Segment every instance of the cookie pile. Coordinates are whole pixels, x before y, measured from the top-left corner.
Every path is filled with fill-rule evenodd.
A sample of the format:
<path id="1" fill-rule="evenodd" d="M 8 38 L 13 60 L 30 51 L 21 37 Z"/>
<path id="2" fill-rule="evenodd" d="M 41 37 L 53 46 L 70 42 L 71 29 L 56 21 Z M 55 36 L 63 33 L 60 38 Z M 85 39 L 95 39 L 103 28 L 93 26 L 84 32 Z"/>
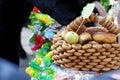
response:
<path id="1" fill-rule="evenodd" d="M 52 58 L 55 64 L 63 68 L 68 68 L 76 70 L 94 71 L 108 71 L 113 69 L 117 69 L 120 68 L 120 45 L 117 41 L 116 36 L 119 32 L 120 34 L 120 29 L 112 22 L 111 21 L 106 19 L 107 18 L 103 18 L 99 20 L 98 15 L 99 14 L 96 14 L 92 13 L 90 17 L 86 19 L 85 19 L 83 24 L 85 24 L 88 22 L 94 22 L 99 24 L 103 26 L 104 27 L 91 27 L 87 28 L 84 26 L 81 27 L 79 26 L 83 19 L 81 16 L 77 18 L 69 24 L 67 26 L 65 30 L 61 33 L 56 34 L 53 38 L 52 42 L 53 44 L 51 48 L 52 50 Z M 70 44 L 64 40 L 64 34 L 69 31 L 73 31 L 75 32 L 78 28 L 79 27 L 80 27 L 80 31 L 76 34 L 80 35 L 81 42 Z M 88 36 L 86 36 L 86 33 L 88 33 L 91 35 L 91 39 L 88 38 Z M 88 40 L 83 40 L 83 39 L 87 39 Z"/>
<path id="2" fill-rule="evenodd" d="M 58 35 L 54 36 L 53 40 L 53 44 L 51 48 L 52 50 L 52 58 L 55 64 L 58 65 L 63 68 L 69 68 L 77 70 L 98 71 L 102 70 L 103 71 L 108 71 L 112 69 L 118 69 L 120 66 L 120 44 L 116 43 L 106 44 L 108 43 L 100 44 L 99 43 L 94 41 L 90 41 L 89 43 L 83 45 L 79 44 L 70 44 L 66 43 L 60 35 L 61 34 L 56 34 Z"/>

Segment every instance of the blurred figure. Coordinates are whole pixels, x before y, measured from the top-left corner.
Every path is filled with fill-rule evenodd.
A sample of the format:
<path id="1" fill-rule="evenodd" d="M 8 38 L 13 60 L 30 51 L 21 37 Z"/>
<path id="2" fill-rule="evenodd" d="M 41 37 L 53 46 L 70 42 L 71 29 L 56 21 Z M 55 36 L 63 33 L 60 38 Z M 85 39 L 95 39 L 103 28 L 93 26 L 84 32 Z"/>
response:
<path id="1" fill-rule="evenodd" d="M 20 71 L 17 65 L 2 58 L 0 58 L 0 64 L 3 64 L 1 65 L 0 66 L 0 80 L 30 80 L 30 78 L 24 71 Z"/>
<path id="2" fill-rule="evenodd" d="M 33 5 L 25 0 L 15 0 L 14 3 L 12 1 L 8 0 L 0 0 L 0 57 L 1 57 L 14 63 L 18 65 L 19 65 L 19 56 L 18 52 L 20 43 L 20 36 L 21 30 L 23 26 L 27 21 L 30 14 L 33 8 Z"/>
<path id="3" fill-rule="evenodd" d="M 81 15 L 81 10 L 82 12 L 83 7 L 89 3 L 95 3 L 96 5 L 96 7 L 93 12 L 98 13 L 102 16 L 105 16 L 106 14 L 104 9 L 98 1 L 100 0 L 49 0 L 51 1 L 45 0 L 15 0 L 14 3 L 12 1 L 8 0 L 0 0 L 0 57 L 1 57 L 15 63 L 19 65 L 19 60 L 18 51 L 20 43 L 20 35 L 21 29 L 28 19 L 29 16 L 34 6 L 34 5 L 41 10 L 41 12 L 45 13 L 49 15 L 62 25 L 64 25 L 63 26 L 68 24 L 76 18 Z"/>

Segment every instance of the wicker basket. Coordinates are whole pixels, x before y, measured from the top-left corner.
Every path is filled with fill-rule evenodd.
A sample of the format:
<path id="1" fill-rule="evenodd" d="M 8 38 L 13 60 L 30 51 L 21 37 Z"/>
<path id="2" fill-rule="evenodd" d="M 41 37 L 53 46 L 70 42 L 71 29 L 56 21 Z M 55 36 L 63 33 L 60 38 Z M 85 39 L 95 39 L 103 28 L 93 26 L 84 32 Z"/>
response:
<path id="1" fill-rule="evenodd" d="M 64 40 L 61 36 L 60 34 L 56 34 L 53 39 L 53 44 L 51 48 L 52 50 L 52 58 L 55 64 L 63 68 L 68 68 L 76 70 L 94 71 L 108 71 L 113 69 L 117 69 L 120 68 L 120 44 L 116 42 L 114 43 L 104 43 L 100 44 L 100 43 L 94 41 L 90 41 L 86 44 L 69 44 L 66 42 Z M 68 29 L 68 26 L 67 27 Z"/>

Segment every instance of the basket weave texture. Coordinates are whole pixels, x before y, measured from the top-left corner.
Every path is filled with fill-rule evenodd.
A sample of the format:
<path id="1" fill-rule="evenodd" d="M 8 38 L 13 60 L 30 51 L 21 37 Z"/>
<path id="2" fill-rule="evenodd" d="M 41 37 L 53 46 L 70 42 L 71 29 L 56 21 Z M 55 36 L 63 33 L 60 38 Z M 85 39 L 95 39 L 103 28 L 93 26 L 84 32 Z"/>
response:
<path id="1" fill-rule="evenodd" d="M 80 44 L 69 44 L 65 42 L 59 34 L 57 34 L 56 37 L 60 39 L 58 40 L 53 44 L 51 48 L 52 48 L 52 58 L 55 64 L 58 65 L 63 68 L 70 68 L 75 70 L 79 70 L 94 71 L 108 71 L 112 69 L 116 69 L 120 68 L 120 44 L 116 43 L 108 44 L 103 43 L 105 44 L 100 44 L 94 41 L 91 41 L 87 44 L 82 45 Z M 65 44 L 66 46 L 68 45 L 72 47 L 69 49 L 65 48 Z M 53 40 L 57 38 L 55 37 L 54 37 Z"/>
<path id="2" fill-rule="evenodd" d="M 91 71 L 108 71 L 113 69 L 117 69 L 120 68 L 120 44 L 118 42 L 112 43 L 99 43 L 94 41 L 90 41 L 86 44 L 68 44 L 68 43 L 64 41 L 63 37 L 59 33 L 55 35 L 52 42 L 53 42 L 53 44 L 51 48 L 52 50 L 52 58 L 55 64 L 63 68 L 68 68 L 76 70 Z M 70 30 L 76 31 L 76 29 L 72 27 L 76 27 L 74 26 L 75 25 L 79 25 L 77 24 L 79 23 L 75 24 L 75 22 L 75 21 L 79 20 L 79 18 L 81 19 L 83 18 L 79 17 L 75 20 L 69 24 L 66 29 L 68 29 L 68 31 L 72 31 Z M 95 22 L 94 19 L 93 22 Z M 72 23 L 74 24 L 74 25 L 73 26 Z M 114 32 L 114 31 L 115 30 L 111 31 Z M 118 32 L 117 30 L 116 34 Z M 98 23 L 98 18 L 97 21 Z M 95 18 L 97 18 L 96 16 Z"/>

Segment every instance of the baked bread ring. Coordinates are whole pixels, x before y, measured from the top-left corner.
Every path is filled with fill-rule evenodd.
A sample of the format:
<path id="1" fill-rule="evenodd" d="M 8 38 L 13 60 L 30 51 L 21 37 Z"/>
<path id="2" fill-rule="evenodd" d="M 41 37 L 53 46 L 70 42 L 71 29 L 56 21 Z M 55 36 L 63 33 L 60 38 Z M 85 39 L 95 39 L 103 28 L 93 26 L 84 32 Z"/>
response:
<path id="1" fill-rule="evenodd" d="M 59 53 L 59 56 L 62 58 L 66 58 L 66 56 L 65 56 L 61 53 Z"/>
<path id="2" fill-rule="evenodd" d="M 96 52 L 91 54 L 94 56 L 98 56 L 102 53 L 98 52 Z"/>
<path id="3" fill-rule="evenodd" d="M 74 55 L 79 57 L 83 54 L 82 53 L 78 52 L 75 52 Z"/>
<path id="4" fill-rule="evenodd" d="M 85 64 L 87 63 L 82 62 L 77 63 L 81 66 L 87 65 Z"/>
<path id="5" fill-rule="evenodd" d="M 95 22 L 94 18 L 94 14 L 93 12 L 90 16 L 90 18 L 91 22 Z"/>
<path id="6" fill-rule="evenodd" d="M 119 51 L 116 50 L 111 53 L 115 54 L 119 54 Z"/>
<path id="7" fill-rule="evenodd" d="M 116 55 L 118 56 L 119 57 L 120 57 L 120 53 Z"/>
<path id="8" fill-rule="evenodd" d="M 103 52 L 100 54 L 107 56 L 111 54 L 110 52 Z"/>
<path id="9" fill-rule="evenodd" d="M 91 61 L 88 59 L 85 60 L 82 60 L 83 62 L 88 63 Z"/>
<path id="10" fill-rule="evenodd" d="M 116 49 L 115 48 L 111 48 L 106 51 L 112 52 Z"/>
<path id="11" fill-rule="evenodd" d="M 88 59 L 87 58 L 87 57 L 80 56 L 79 59 L 84 60 Z"/>
<path id="12" fill-rule="evenodd" d="M 61 45 L 65 43 L 65 41 L 63 40 L 58 40 L 56 44 L 56 45 L 63 46 Z"/>
<path id="13" fill-rule="evenodd" d="M 80 60 L 78 59 L 75 60 L 72 61 L 76 63 L 80 62 Z"/>
<path id="14" fill-rule="evenodd" d="M 120 66 L 120 61 L 115 64 L 118 66 Z"/>
<path id="15" fill-rule="evenodd" d="M 98 64 L 103 65 L 105 65 L 109 63 L 107 62 L 101 62 Z"/>
<path id="16" fill-rule="evenodd" d="M 64 51 L 64 55 L 68 57 L 73 55 L 73 54 L 65 52 Z"/>
<path id="17" fill-rule="evenodd" d="M 76 50 L 80 50 L 82 46 L 81 44 L 72 44 L 72 48 Z"/>
<path id="18" fill-rule="evenodd" d="M 98 58 L 95 56 L 90 56 L 88 57 L 90 60 L 94 60 Z"/>
<path id="19" fill-rule="evenodd" d="M 81 16 L 77 18 L 69 24 L 67 25 L 66 30 L 69 31 L 76 31 L 80 25 L 83 19 Z M 78 25 L 75 25 L 76 24 Z M 75 26 L 75 27 L 74 28 L 74 26 Z"/>
<path id="20" fill-rule="evenodd" d="M 95 21 L 93 22 L 98 23 L 99 19 L 98 18 L 98 13 L 96 13 L 94 19 Z"/>
<path id="21" fill-rule="evenodd" d="M 61 58 L 57 55 L 54 55 L 51 57 L 55 60 L 57 60 Z"/>
<path id="22" fill-rule="evenodd" d="M 104 43 L 103 46 L 103 47 L 107 49 L 111 49 L 112 48 L 111 44 Z"/>
<path id="23" fill-rule="evenodd" d="M 113 32 L 117 27 L 118 26 L 114 25 L 109 29 L 109 32 Z"/>
<path id="24" fill-rule="evenodd" d="M 83 20 L 83 17 L 81 16 L 77 18 L 73 21 L 79 26 Z"/>
<path id="25" fill-rule="evenodd" d="M 81 70 L 85 71 L 89 71 L 91 69 L 85 68 L 81 68 Z"/>
<path id="26" fill-rule="evenodd" d="M 109 58 L 107 58 L 102 60 L 105 62 L 109 62 L 113 59 Z"/>
<path id="27" fill-rule="evenodd" d="M 91 22 L 90 18 L 86 18 L 84 22 L 86 23 Z"/>
<path id="28" fill-rule="evenodd" d="M 112 33 L 116 34 L 120 33 L 120 29 L 119 28 L 115 28 L 112 32 Z"/>
<path id="29" fill-rule="evenodd" d="M 107 29 L 108 29 L 108 32 L 113 26 L 114 28 L 114 26 L 113 22 Z"/>
<path id="30" fill-rule="evenodd" d="M 105 23 L 104 21 L 102 25 L 104 26 L 108 26 L 107 25 L 109 21 L 110 20 L 105 20 Z"/>
<path id="31" fill-rule="evenodd" d="M 120 44 L 116 43 L 112 43 L 111 45 L 116 48 L 120 48 Z"/>
<path id="32" fill-rule="evenodd" d="M 101 70 L 97 68 L 93 68 L 91 70 L 95 71 L 99 71 Z"/>
<path id="33" fill-rule="evenodd" d="M 56 61 L 52 62 L 57 65 L 58 65 L 60 64 Z"/>
<path id="34" fill-rule="evenodd" d="M 100 44 L 94 44 L 91 46 L 95 49 L 101 49 L 103 46 Z"/>
<path id="35" fill-rule="evenodd" d="M 114 60 L 118 60 L 119 62 L 120 58 L 120 57 L 116 57 L 112 59 Z"/>
<path id="36" fill-rule="evenodd" d="M 53 39 L 54 43 L 60 40 L 62 40 L 62 37 L 54 37 Z"/>
<path id="37" fill-rule="evenodd" d="M 74 20 L 73 24 L 75 29 L 77 30 L 79 25 L 77 23 L 76 24 Z"/>
<path id="38" fill-rule="evenodd" d="M 111 21 L 107 20 L 107 24 L 105 25 L 105 28 L 109 29 L 108 28 L 109 26 L 113 24 L 112 23 Z"/>
<path id="39" fill-rule="evenodd" d="M 114 65 L 115 64 L 119 62 L 115 61 L 110 61 L 110 63 Z"/>
<path id="40" fill-rule="evenodd" d="M 65 51 L 64 48 L 63 49 L 60 45 L 56 50 L 59 52 L 64 52 Z"/>
<path id="41" fill-rule="evenodd" d="M 117 48 L 115 49 L 119 51 L 120 51 L 120 47 L 119 47 Z"/>
<path id="42" fill-rule="evenodd" d="M 113 66 L 112 69 L 116 69 L 120 68 L 120 66 Z"/>
<path id="43" fill-rule="evenodd" d="M 51 48 L 53 50 L 57 48 L 57 46 L 56 45 L 52 45 Z"/>
<path id="44" fill-rule="evenodd" d="M 76 31 L 78 27 L 75 27 L 74 23 L 73 25 L 74 21 L 73 21 L 68 25 L 68 27 L 69 25 L 72 30 L 73 31 L 75 32 Z"/>
<path id="45" fill-rule="evenodd" d="M 90 48 L 92 49 L 86 49 L 86 53 L 87 52 L 93 53 L 96 52 L 96 49 Z"/>
<path id="46" fill-rule="evenodd" d="M 78 58 L 75 56 L 70 56 L 68 57 L 70 60 L 74 60 Z"/>
<path id="47" fill-rule="evenodd" d="M 107 17 L 103 17 L 99 22 L 100 26 L 101 25 L 105 22 L 106 18 Z"/>
<path id="48" fill-rule="evenodd" d="M 115 65 L 110 64 L 105 65 L 110 68 L 111 68 Z"/>
<path id="49" fill-rule="evenodd" d="M 94 62 L 95 63 L 91 62 L 87 63 L 92 66 L 95 66 L 99 64 Z"/>
<path id="50" fill-rule="evenodd" d="M 66 49 L 64 50 L 69 50 L 73 47 L 69 44 L 66 43 L 62 44 L 62 48 Z"/>
<path id="51" fill-rule="evenodd" d="M 63 58 L 62 61 L 65 63 L 70 63 L 71 61 L 72 60 L 66 59 Z"/>
<path id="52" fill-rule="evenodd" d="M 74 67 L 79 69 L 83 67 L 83 66 L 76 65 L 75 67 L 74 65 Z"/>
<path id="53" fill-rule="evenodd" d="M 59 66 L 65 69 L 66 67 L 62 64 Z"/>
<path id="54" fill-rule="evenodd" d="M 108 57 L 113 58 L 117 55 L 115 54 L 110 54 L 112 55 L 108 55 Z"/>
<path id="55" fill-rule="evenodd" d="M 64 65 L 68 68 L 72 67 L 72 65 L 66 64 Z"/>
<path id="56" fill-rule="evenodd" d="M 98 65 L 94 67 L 101 69 L 105 67 L 104 65 Z"/>
<path id="57" fill-rule="evenodd" d="M 102 68 L 103 71 L 108 71 L 112 68 Z"/>
<path id="58" fill-rule="evenodd" d="M 94 59 L 96 60 L 92 60 L 92 62 L 99 63 L 97 62 L 101 62 L 101 59 Z"/>
<path id="59" fill-rule="evenodd" d="M 93 66 L 89 65 L 85 65 L 85 67 L 89 69 L 93 68 Z"/>
<path id="60" fill-rule="evenodd" d="M 100 48 L 102 49 L 97 49 L 97 51 L 101 52 L 105 52 L 107 50 L 104 48 Z"/>
<path id="61" fill-rule="evenodd" d="M 84 50 L 80 49 L 82 50 L 76 50 L 80 53 L 85 53 L 85 50 Z"/>
<path id="62" fill-rule="evenodd" d="M 84 53 L 83 55 L 86 57 L 88 57 L 93 53 Z"/>
<path id="63" fill-rule="evenodd" d="M 73 66 L 77 64 L 75 63 L 68 63 L 68 64 Z"/>
<path id="64" fill-rule="evenodd" d="M 105 56 L 98 56 L 99 59 L 105 59 L 107 57 Z"/>
<path id="65" fill-rule="evenodd" d="M 69 69 L 76 70 L 77 70 L 78 72 L 79 68 L 72 67 Z"/>
<path id="66" fill-rule="evenodd" d="M 67 53 L 74 53 L 75 51 L 75 49 L 70 49 L 72 50 L 67 50 Z"/>
<path id="67" fill-rule="evenodd" d="M 52 55 L 56 55 L 60 53 L 56 50 L 53 50 L 52 53 Z"/>

